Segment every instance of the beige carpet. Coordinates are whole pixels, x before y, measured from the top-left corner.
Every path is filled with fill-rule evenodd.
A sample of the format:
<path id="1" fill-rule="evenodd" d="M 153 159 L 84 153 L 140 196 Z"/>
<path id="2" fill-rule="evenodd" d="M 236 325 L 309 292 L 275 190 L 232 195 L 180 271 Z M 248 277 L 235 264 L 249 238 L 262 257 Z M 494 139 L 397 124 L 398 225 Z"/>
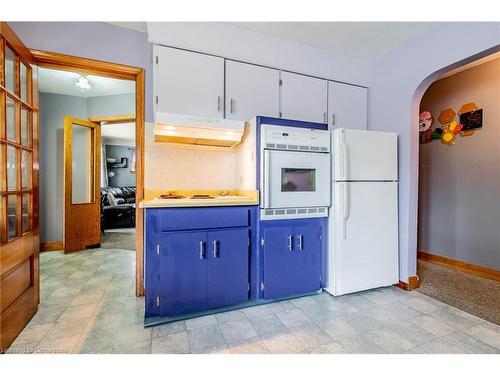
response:
<path id="1" fill-rule="evenodd" d="M 477 276 L 446 267 L 426 261 L 418 260 L 417 272 L 420 278 L 420 287 L 418 291 L 467 312 L 499 325 L 500 325 L 500 282 Z"/>
<path id="2" fill-rule="evenodd" d="M 135 232 L 123 233 L 107 232 L 101 236 L 101 248 L 106 249 L 116 249 L 131 250 L 135 251 Z"/>

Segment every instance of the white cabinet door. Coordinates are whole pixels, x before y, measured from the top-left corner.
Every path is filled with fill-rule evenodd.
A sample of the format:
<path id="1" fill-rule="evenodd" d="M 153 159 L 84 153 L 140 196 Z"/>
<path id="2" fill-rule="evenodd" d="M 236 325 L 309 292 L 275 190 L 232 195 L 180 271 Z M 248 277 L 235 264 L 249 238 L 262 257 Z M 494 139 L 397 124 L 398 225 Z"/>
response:
<path id="1" fill-rule="evenodd" d="M 154 53 L 158 58 L 158 62 L 155 67 L 155 90 L 158 97 L 157 111 L 163 112 L 219 118 L 223 118 L 224 114 L 224 59 L 212 56 L 160 46 L 155 46 Z"/>
<path id="2" fill-rule="evenodd" d="M 262 67 L 249 64 L 226 60 L 226 118 L 231 119 L 247 121 L 258 115 L 262 116 L 279 117 L 279 70 Z"/>
<path id="3" fill-rule="evenodd" d="M 322 123 L 326 123 L 327 109 L 327 81 L 320 79 L 287 72 L 280 72 L 281 76 L 282 84 L 280 88 L 280 95 L 281 113 L 283 118 L 315 122 Z"/>
<path id="4" fill-rule="evenodd" d="M 345 128 L 367 130 L 367 90 L 366 88 L 335 82 L 328 82 L 328 122 L 330 131 L 336 128 Z"/>

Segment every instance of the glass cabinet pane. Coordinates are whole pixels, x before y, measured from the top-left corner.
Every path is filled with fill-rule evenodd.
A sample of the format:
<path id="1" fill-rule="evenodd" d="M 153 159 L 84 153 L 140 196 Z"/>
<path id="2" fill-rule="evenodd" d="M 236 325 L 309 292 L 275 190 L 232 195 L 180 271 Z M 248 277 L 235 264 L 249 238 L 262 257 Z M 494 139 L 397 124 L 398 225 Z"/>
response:
<path id="1" fill-rule="evenodd" d="M 23 150 L 22 152 L 21 163 L 21 179 L 22 189 L 29 189 L 30 187 L 29 175 L 29 170 L 31 163 L 30 159 L 31 153 Z"/>
<path id="2" fill-rule="evenodd" d="M 25 192 L 22 196 L 22 233 L 25 233 L 31 230 L 31 219 L 30 221 L 31 215 L 30 194 Z"/>
<path id="3" fill-rule="evenodd" d="M 29 119 L 28 121 L 29 111 L 26 109 L 22 108 L 21 113 L 21 141 L 22 145 L 28 145 L 29 143 Z"/>
<path id="4" fill-rule="evenodd" d="M 27 81 L 27 68 L 22 62 L 20 65 L 20 96 L 22 100 L 27 101 L 27 96 L 28 98 L 27 92 L 28 88 Z"/>
<path id="5" fill-rule="evenodd" d="M 6 122 L 7 128 L 6 132 L 7 136 L 7 139 L 11 141 L 16 141 L 15 112 L 15 103 L 11 98 L 7 96 L 6 99 Z"/>
<path id="6" fill-rule="evenodd" d="M 11 146 L 7 146 L 7 189 L 11 191 L 14 190 L 18 190 L 17 175 L 18 166 L 17 165 L 17 149 Z"/>
<path id="7" fill-rule="evenodd" d="M 94 175 L 94 171 L 92 145 L 92 140 L 93 132 L 91 128 L 84 126 L 73 124 L 72 127 L 72 136 L 71 140 L 72 156 L 72 203 L 89 203 L 93 201 Z"/>
<path id="8" fill-rule="evenodd" d="M 15 91 L 15 73 L 14 75 L 15 67 L 15 59 L 16 57 L 14 53 L 11 49 L 6 46 L 5 49 L 5 87 L 9 90 L 14 93 Z"/>
<path id="9" fill-rule="evenodd" d="M 17 213 L 16 209 L 17 203 L 17 195 L 9 195 L 7 199 L 7 217 L 8 215 L 7 226 L 8 236 L 7 236 L 9 240 L 14 238 L 17 237 Z"/>

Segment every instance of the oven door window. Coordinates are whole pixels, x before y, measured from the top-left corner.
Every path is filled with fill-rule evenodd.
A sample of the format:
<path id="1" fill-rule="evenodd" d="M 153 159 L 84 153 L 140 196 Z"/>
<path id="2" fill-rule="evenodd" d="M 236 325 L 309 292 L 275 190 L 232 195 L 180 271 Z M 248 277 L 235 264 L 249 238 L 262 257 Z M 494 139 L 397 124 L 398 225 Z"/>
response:
<path id="1" fill-rule="evenodd" d="M 316 191 L 316 169 L 300 168 L 281 168 L 281 192 L 311 192 Z"/>

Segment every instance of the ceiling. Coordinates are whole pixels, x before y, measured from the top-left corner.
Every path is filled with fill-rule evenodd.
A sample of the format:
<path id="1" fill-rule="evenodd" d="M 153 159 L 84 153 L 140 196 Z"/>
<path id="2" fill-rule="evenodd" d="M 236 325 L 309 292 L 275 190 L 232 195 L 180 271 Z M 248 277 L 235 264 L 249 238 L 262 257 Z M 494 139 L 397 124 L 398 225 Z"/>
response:
<path id="1" fill-rule="evenodd" d="M 122 80 L 92 75 L 88 75 L 87 77 L 91 86 L 89 90 L 79 88 L 75 84 L 79 77 L 79 73 L 51 69 L 39 68 L 39 91 L 45 93 L 50 93 L 75 96 L 86 97 L 113 95 L 135 93 L 135 85 L 134 81 Z"/>
<path id="2" fill-rule="evenodd" d="M 109 144 L 131 146 L 135 146 L 135 123 L 123 123 L 117 124 L 101 125 L 101 137 L 104 144 Z"/>
<path id="3" fill-rule="evenodd" d="M 251 31 L 279 38 L 345 55 L 370 61 L 375 61 L 380 59 L 389 52 L 416 37 L 427 32 L 439 23 L 430 22 L 229 22 L 230 25 Z M 115 25 L 139 31 L 147 31 L 146 22 L 111 22 Z"/>
<path id="4" fill-rule="evenodd" d="M 238 22 L 230 24 L 235 26 L 274 37 L 285 39 L 317 48 L 324 49 L 347 56 L 373 61 L 379 60 L 386 54 L 419 35 L 427 32 L 438 24 L 429 22 Z"/>

